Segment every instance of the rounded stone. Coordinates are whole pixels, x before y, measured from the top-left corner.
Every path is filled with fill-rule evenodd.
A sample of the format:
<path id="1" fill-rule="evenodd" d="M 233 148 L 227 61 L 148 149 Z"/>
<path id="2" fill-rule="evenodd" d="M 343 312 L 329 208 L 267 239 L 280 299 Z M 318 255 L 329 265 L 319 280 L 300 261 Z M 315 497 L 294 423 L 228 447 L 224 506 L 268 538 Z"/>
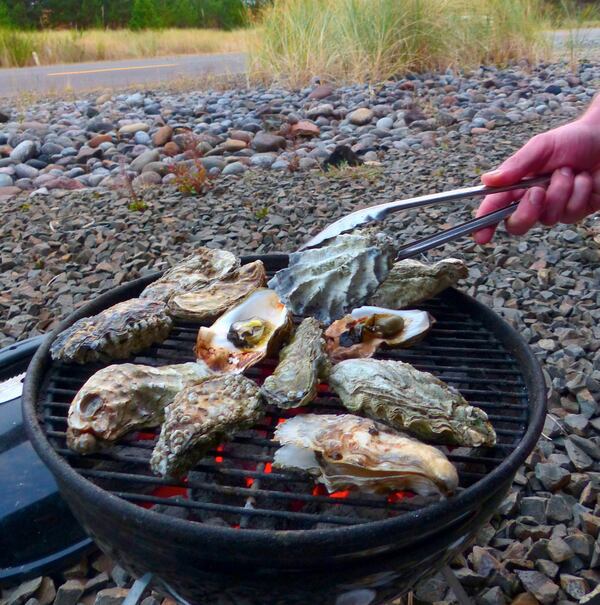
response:
<path id="1" fill-rule="evenodd" d="M 149 135 L 144 131 L 137 131 L 134 136 L 134 140 L 136 144 L 145 145 L 145 146 L 150 145 L 152 141 Z"/>
<path id="2" fill-rule="evenodd" d="M 358 108 L 349 115 L 349 119 L 352 124 L 360 126 L 370 123 L 373 118 L 374 114 L 372 110 L 368 108 Z"/>
<path id="3" fill-rule="evenodd" d="M 13 181 L 10 175 L 0 173 L 0 187 L 8 187 L 13 185 Z"/>
<path id="4" fill-rule="evenodd" d="M 223 169 L 222 174 L 225 175 L 234 175 L 241 174 L 247 171 L 247 166 L 240 162 L 234 162 L 229 164 Z"/>
<path id="5" fill-rule="evenodd" d="M 389 130 L 392 128 L 394 123 L 392 118 L 388 117 L 384 117 L 377 120 L 376 125 L 377 129 Z"/>

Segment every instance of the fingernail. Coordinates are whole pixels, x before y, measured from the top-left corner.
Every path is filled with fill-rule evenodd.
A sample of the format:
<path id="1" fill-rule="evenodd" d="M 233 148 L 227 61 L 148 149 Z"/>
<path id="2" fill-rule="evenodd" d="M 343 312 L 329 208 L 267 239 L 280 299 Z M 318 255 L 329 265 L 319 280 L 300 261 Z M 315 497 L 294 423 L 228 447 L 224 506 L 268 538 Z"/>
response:
<path id="1" fill-rule="evenodd" d="M 537 189 L 531 189 L 528 198 L 529 203 L 535 208 L 539 208 L 543 205 L 545 197 L 544 191 Z"/>
<path id="2" fill-rule="evenodd" d="M 502 171 L 499 169 L 497 169 L 492 171 L 484 173 L 483 177 L 484 176 L 491 176 L 493 177 L 498 175 L 501 174 Z"/>
<path id="3" fill-rule="evenodd" d="M 571 176 L 573 175 L 573 171 L 571 167 L 565 166 L 566 167 L 561 167 L 559 171 L 560 173 L 561 174 L 565 176 Z"/>

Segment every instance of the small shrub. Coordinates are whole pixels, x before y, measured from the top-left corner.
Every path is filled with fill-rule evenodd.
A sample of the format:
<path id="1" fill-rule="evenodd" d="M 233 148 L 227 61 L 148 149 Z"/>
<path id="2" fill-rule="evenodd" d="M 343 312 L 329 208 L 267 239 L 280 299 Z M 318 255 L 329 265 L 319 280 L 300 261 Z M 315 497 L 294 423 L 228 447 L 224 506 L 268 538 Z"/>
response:
<path id="1" fill-rule="evenodd" d="M 209 178 L 206 170 L 199 159 L 195 159 L 191 162 L 178 164 L 172 167 L 171 171 L 175 176 L 175 185 L 180 192 L 185 195 L 189 195 L 196 194 L 200 195 L 205 193 L 209 186 Z"/>

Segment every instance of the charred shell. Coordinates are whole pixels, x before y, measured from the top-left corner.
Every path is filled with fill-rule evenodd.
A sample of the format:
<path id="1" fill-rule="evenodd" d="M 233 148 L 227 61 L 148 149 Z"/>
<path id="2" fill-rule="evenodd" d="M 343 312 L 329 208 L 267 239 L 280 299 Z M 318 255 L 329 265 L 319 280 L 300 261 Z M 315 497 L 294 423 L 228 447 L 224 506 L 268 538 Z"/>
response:
<path id="1" fill-rule="evenodd" d="M 458 484 L 457 471 L 440 450 L 394 430 L 373 420 L 352 415 L 326 415 L 307 414 L 296 416 L 276 428 L 274 438 L 284 446 L 275 452 L 274 466 L 280 468 L 302 470 L 311 474 L 331 492 L 339 490 L 352 489 L 370 493 L 382 494 L 402 490 L 410 490 L 422 496 L 436 496 L 452 494 Z"/>
<path id="2" fill-rule="evenodd" d="M 92 317 L 82 318 L 57 336 L 51 347 L 51 357 L 56 360 L 83 363 L 124 359 L 154 343 L 161 342 L 167 338 L 173 323 L 167 312 L 167 307 L 163 302 L 146 299 L 135 298 L 117 304 Z"/>
<path id="3" fill-rule="evenodd" d="M 367 359 L 349 359 L 341 362 L 333 367 L 329 377 L 329 385 L 337 393 L 348 410 L 355 413 L 361 412 L 370 417 L 380 420 L 397 429 L 407 431 L 423 439 L 450 445 L 475 446 L 494 446 L 496 439 L 495 432 L 484 411 L 468 404 L 459 392 L 431 374 L 419 371 L 409 364 L 398 361 Z"/>

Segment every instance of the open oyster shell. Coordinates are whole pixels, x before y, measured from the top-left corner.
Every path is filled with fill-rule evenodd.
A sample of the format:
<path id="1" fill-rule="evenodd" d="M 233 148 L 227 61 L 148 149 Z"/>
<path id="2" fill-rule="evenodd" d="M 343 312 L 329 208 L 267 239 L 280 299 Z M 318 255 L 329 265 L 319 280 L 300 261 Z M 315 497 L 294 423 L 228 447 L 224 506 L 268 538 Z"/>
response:
<path id="1" fill-rule="evenodd" d="M 146 299 L 134 298 L 114 305 L 94 316 L 80 319 L 60 334 L 52 344 L 50 352 L 53 359 L 71 362 L 84 363 L 96 361 L 108 361 L 118 359 L 124 359 L 156 342 L 161 342 L 167 338 L 172 326 L 172 321 L 163 302 Z"/>
<path id="2" fill-rule="evenodd" d="M 239 374 L 215 376 L 188 383 L 177 395 L 173 401 L 165 410 L 165 421 L 162 427 L 159 439 L 153 451 L 150 463 L 153 471 L 159 475 L 179 477 L 184 474 L 196 464 L 206 453 L 209 448 L 232 435 L 235 431 L 250 427 L 263 415 L 263 404 L 259 389 L 253 381 Z"/>
<path id="3" fill-rule="evenodd" d="M 159 425 L 163 418 L 165 406 L 170 403 L 187 381 L 204 377 L 209 373 L 204 366 L 194 363 L 177 364 L 158 367 L 125 363 L 109 366 L 98 371 L 82 386 L 71 404 L 68 415 L 67 443 L 70 448 L 82 454 L 91 453 L 114 441 L 131 430 Z"/>
<path id="4" fill-rule="evenodd" d="M 384 281 L 369 299 L 369 304 L 396 309 L 401 309 L 429 299 L 435 296 L 468 275 L 468 269 L 464 261 L 453 258 L 447 258 L 430 265 L 411 259 L 402 260 L 395 263 Z"/>
<path id="5" fill-rule="evenodd" d="M 245 265 L 231 272 L 224 277 L 209 284 L 198 285 L 189 291 L 175 294 L 169 299 L 168 306 L 169 311 L 172 316 L 178 318 L 197 321 L 212 321 L 243 299 L 252 292 L 266 284 L 266 274 L 264 265 L 260 260 Z"/>
<path id="6" fill-rule="evenodd" d="M 290 333 L 293 327 L 291 315 L 276 293 L 265 288 L 254 291 L 241 302 L 223 315 L 209 327 L 201 327 L 198 333 L 195 350 L 198 360 L 204 361 L 210 369 L 216 372 L 240 372 L 278 350 L 283 341 Z"/>
<path id="7" fill-rule="evenodd" d="M 279 362 L 273 374 L 264 381 L 261 391 L 268 403 L 286 409 L 305 405 L 316 397 L 319 378 L 323 378 L 329 372 L 330 364 L 325 348 L 325 343 L 322 330 L 318 321 L 313 318 L 307 318 L 302 321 L 289 344 L 280 351 Z"/>
<path id="8" fill-rule="evenodd" d="M 409 364 L 398 361 L 367 359 L 349 359 L 341 362 L 333 367 L 329 377 L 329 385 L 340 397 L 345 407 L 352 412 L 362 412 L 369 417 L 378 419 L 397 429 L 402 429 L 428 440 L 440 443 L 467 446 L 493 446 L 496 441 L 495 432 L 484 411 L 469 404 L 458 391 L 429 373 L 419 371 Z"/>
<path id="9" fill-rule="evenodd" d="M 234 255 L 227 251 L 200 247 L 196 252 L 168 270 L 157 280 L 146 287 L 140 294 L 140 298 L 147 298 L 166 302 L 175 294 L 188 291 L 193 288 L 202 285 L 206 285 L 225 276 L 240 266 L 240 260 Z"/>
<path id="10" fill-rule="evenodd" d="M 332 323 L 325 332 L 328 353 L 332 361 L 336 363 L 345 359 L 371 357 L 383 343 L 390 347 L 408 347 L 422 339 L 431 328 L 435 320 L 426 311 L 410 310 L 397 310 L 378 307 L 365 306 L 354 310 L 348 315 Z"/>
<path id="11" fill-rule="evenodd" d="M 352 309 L 364 303 L 386 277 L 393 263 L 394 251 L 390 239 L 382 234 L 365 231 L 357 231 L 350 234 L 343 234 L 336 237 L 323 247 L 301 251 L 290 254 L 288 267 L 277 272 L 268 283 L 269 287 L 277 292 L 285 304 L 297 315 L 312 316 L 327 324 L 341 317 Z"/>
<path id="12" fill-rule="evenodd" d="M 331 493 L 337 490 L 354 489 L 371 493 L 384 493 L 401 490 L 410 490 L 423 496 L 447 495 L 453 492 L 458 484 L 458 476 L 455 468 L 441 451 L 434 447 L 422 443 L 373 420 L 352 415 L 325 415 L 308 414 L 297 416 L 278 426 L 273 437 L 283 445 L 275 454 L 273 466 L 281 468 L 305 470 L 314 475 Z"/>

